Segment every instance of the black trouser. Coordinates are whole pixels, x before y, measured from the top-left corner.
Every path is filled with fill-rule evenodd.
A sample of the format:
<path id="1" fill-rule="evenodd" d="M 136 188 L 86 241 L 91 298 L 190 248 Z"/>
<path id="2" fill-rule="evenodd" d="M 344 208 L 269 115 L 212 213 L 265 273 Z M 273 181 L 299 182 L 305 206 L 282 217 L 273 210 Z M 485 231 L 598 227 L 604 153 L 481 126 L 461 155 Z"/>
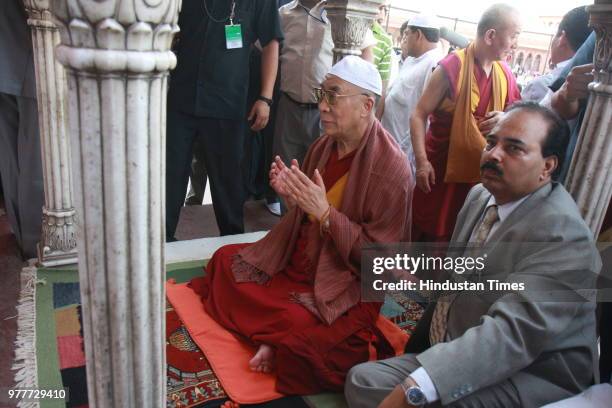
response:
<path id="1" fill-rule="evenodd" d="M 167 155 L 166 172 L 166 240 L 174 237 L 181 209 L 185 198 L 191 166 L 194 141 L 198 138 L 202 142 L 206 169 L 210 183 L 214 212 L 221 235 L 244 233 L 243 214 L 243 207 L 245 196 L 241 166 L 244 133 L 242 121 L 199 117 L 175 111 L 167 110 L 167 134 L 166 151 Z"/>
<path id="2" fill-rule="evenodd" d="M 277 74 L 277 79 L 274 88 L 273 98 L 274 102 L 271 106 L 269 120 L 266 127 L 260 131 L 254 132 L 247 126 L 245 126 L 245 140 L 243 167 L 243 171 L 247 193 L 256 199 L 266 198 L 270 202 L 276 201 L 276 194 L 269 184 L 269 176 L 270 166 L 273 160 L 273 139 L 275 116 L 279 93 L 279 74 Z M 250 110 L 253 105 L 257 100 L 261 92 L 261 53 L 256 47 L 252 47 L 249 59 L 249 84 L 247 100 L 247 110 Z"/>
<path id="3" fill-rule="evenodd" d="M 4 201 L 10 226 L 24 255 L 28 258 L 37 257 L 36 245 L 41 238 L 42 209 L 44 202 L 44 195 L 41 153 L 36 99 L 0 93 L 0 172 L 2 178 Z"/>
<path id="4" fill-rule="evenodd" d="M 599 363 L 600 375 L 600 381 L 604 383 L 612 381 L 612 325 L 610 324 L 612 321 L 612 302 L 605 302 L 601 304 L 600 327 L 600 359 Z"/>

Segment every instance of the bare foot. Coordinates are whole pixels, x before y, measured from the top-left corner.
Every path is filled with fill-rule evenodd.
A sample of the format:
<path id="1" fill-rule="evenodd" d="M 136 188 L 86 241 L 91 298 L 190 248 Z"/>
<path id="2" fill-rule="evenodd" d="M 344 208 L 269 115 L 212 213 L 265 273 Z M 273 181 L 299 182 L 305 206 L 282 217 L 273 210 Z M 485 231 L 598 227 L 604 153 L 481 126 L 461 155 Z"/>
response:
<path id="1" fill-rule="evenodd" d="M 273 366 L 274 355 L 274 351 L 272 347 L 266 344 L 262 344 L 254 356 L 249 362 L 249 365 L 252 371 L 267 373 L 272 372 Z"/>

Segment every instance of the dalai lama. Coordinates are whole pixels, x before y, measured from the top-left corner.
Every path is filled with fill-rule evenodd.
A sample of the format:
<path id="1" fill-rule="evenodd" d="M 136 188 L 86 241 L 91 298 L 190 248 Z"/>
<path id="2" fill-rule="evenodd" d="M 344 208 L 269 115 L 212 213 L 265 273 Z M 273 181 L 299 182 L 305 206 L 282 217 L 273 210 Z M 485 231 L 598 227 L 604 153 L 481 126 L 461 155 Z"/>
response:
<path id="1" fill-rule="evenodd" d="M 290 210 L 265 237 L 256 243 L 229 245 L 219 249 L 208 264 L 205 277 L 192 280 L 191 287 L 202 297 L 207 313 L 228 330 L 259 347 L 249 364 L 253 371 L 274 372 L 277 378 L 276 390 L 284 394 L 310 394 L 327 390 L 342 391 L 347 370 L 358 363 L 396 353 L 392 345 L 401 333 L 400 329 L 379 316 L 381 304 L 361 302 L 360 287 L 360 269 L 361 247 L 370 243 L 407 241 L 410 237 L 410 217 L 413 177 L 406 157 L 394 140 L 375 118 L 375 105 L 381 94 L 381 80 L 375 66 L 355 56 L 347 56 L 332 67 L 321 86 L 313 91 L 317 98 L 324 134 L 314 142 L 300 167 L 294 159 L 286 165 L 278 156 L 270 171 L 271 184 Z"/>

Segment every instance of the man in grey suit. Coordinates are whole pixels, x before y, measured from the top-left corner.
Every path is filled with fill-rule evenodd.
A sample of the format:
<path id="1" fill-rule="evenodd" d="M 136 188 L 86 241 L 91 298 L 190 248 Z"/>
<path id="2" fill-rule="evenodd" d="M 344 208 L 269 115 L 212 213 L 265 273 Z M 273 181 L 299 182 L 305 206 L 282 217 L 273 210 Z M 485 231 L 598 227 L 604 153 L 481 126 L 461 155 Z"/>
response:
<path id="1" fill-rule="evenodd" d="M 30 258 L 36 256 L 36 246 L 41 234 L 42 208 L 44 199 L 41 154 L 37 115 L 36 92 L 30 31 L 27 25 L 27 16 L 21 0 L 1 0 L 0 5 L 0 174 L 4 199 L 10 226 L 25 257 Z"/>
<path id="2" fill-rule="evenodd" d="M 536 407 L 577 394 L 593 383 L 596 359 L 595 304 L 579 296 L 577 290 L 593 288 L 601 263 L 590 231 L 583 221 L 573 200 L 563 186 L 553 181 L 562 163 L 569 132 L 566 123 L 550 110 L 532 103 L 519 103 L 512 106 L 488 136 L 481 160 L 481 183 L 471 190 L 461 211 L 451 241 L 451 246 L 473 242 L 489 255 L 481 279 L 498 279 L 503 282 L 524 284 L 525 289 L 501 293 L 459 292 L 428 308 L 403 356 L 357 365 L 347 375 L 345 394 L 350 407 L 401 407 L 424 406 L 477 407 Z"/>

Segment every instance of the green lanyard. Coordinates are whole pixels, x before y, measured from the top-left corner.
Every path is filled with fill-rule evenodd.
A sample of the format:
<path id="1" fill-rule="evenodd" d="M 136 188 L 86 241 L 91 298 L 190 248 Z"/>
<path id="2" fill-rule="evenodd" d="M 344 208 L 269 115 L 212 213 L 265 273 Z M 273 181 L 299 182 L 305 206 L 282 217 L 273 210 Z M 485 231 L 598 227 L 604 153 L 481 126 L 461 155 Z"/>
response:
<path id="1" fill-rule="evenodd" d="M 231 9 L 229 17 L 226 17 L 221 19 L 217 19 L 214 17 L 212 15 L 208 9 L 207 2 L 207 0 L 203 0 L 204 8 L 204 10 L 208 18 L 212 21 L 216 23 L 225 23 L 229 18 L 230 24 L 231 25 L 233 25 L 233 20 L 235 16 L 235 0 L 232 0 Z"/>
<path id="2" fill-rule="evenodd" d="M 224 26 L 225 31 L 226 49 L 238 49 L 243 47 L 242 33 L 241 28 L 241 24 L 234 24 L 236 1 L 232 0 L 230 13 L 228 17 L 222 19 L 218 19 L 214 18 L 208 9 L 206 0 L 203 0 L 204 8 L 206 14 L 210 20 L 216 23 L 225 23 L 229 18 L 229 23 Z"/>

